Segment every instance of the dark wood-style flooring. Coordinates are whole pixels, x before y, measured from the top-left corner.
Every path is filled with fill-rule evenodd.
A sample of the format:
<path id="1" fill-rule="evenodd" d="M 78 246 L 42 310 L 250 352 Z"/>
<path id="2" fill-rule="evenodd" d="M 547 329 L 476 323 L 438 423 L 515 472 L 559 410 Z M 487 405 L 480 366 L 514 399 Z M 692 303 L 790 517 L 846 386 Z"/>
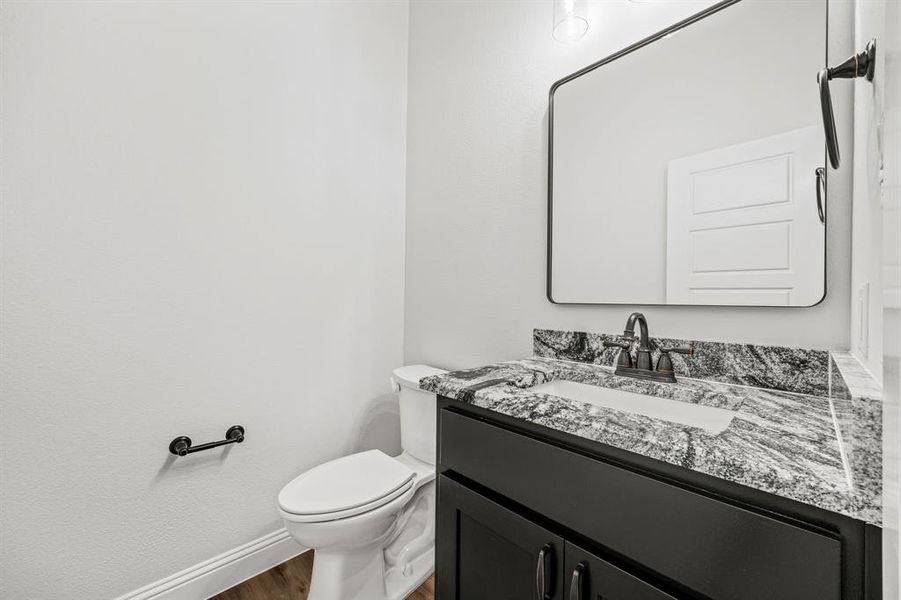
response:
<path id="1" fill-rule="evenodd" d="M 258 575 L 214 597 L 210 600 L 306 600 L 308 596 L 311 572 L 314 558 L 313 552 L 309 551 Z M 434 579 L 430 577 L 427 581 L 410 595 L 407 600 L 434 600 Z"/>

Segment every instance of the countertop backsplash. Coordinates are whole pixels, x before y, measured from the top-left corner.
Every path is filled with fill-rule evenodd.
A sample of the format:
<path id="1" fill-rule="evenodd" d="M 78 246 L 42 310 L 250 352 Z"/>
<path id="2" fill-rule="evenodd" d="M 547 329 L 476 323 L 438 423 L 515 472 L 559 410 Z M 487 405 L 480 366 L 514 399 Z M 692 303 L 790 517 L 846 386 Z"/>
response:
<path id="1" fill-rule="evenodd" d="M 657 337 L 650 336 L 650 344 L 655 363 L 659 355 L 657 347 L 690 346 L 694 348 L 694 356 L 671 355 L 677 376 L 815 395 L 828 395 L 830 384 L 830 360 L 828 351 L 784 347 Z M 533 353 L 539 357 L 590 363 L 614 367 L 619 348 L 603 348 L 604 340 L 623 341 L 621 335 L 538 329 L 533 331 Z"/>

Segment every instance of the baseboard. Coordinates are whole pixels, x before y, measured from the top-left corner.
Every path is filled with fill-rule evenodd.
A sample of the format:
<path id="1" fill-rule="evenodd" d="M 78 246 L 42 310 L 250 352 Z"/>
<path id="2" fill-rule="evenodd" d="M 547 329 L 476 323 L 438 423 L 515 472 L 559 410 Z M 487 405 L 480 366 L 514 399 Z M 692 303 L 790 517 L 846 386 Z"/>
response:
<path id="1" fill-rule="evenodd" d="M 280 529 L 180 572 L 121 596 L 115 600 L 203 600 L 215 595 L 306 551 L 293 540 L 285 529 Z"/>

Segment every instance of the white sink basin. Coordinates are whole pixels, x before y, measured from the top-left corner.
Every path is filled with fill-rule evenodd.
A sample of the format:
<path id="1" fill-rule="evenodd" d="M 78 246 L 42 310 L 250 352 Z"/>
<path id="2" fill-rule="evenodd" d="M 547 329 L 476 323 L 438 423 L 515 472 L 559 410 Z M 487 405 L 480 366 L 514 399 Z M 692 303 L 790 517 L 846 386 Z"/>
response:
<path id="1" fill-rule="evenodd" d="M 735 415 L 735 411 L 650 396 L 566 380 L 556 380 L 532 387 L 530 391 L 552 395 L 633 414 L 637 414 L 702 429 L 714 434 L 719 433 L 726 429 Z"/>

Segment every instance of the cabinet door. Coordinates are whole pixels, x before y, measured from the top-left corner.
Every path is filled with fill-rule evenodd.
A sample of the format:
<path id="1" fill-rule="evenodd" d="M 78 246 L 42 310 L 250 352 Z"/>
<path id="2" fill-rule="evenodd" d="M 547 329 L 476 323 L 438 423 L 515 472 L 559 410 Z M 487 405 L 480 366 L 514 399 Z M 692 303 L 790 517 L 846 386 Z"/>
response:
<path id="1" fill-rule="evenodd" d="M 675 600 L 675 597 L 661 591 L 644 581 L 620 569 L 601 558 L 569 542 L 565 542 L 565 554 L 566 600 Z"/>
<path id="2" fill-rule="evenodd" d="M 562 566 L 564 547 L 562 538 L 441 474 L 438 480 L 436 576 L 437 600 L 563 600 Z"/>

